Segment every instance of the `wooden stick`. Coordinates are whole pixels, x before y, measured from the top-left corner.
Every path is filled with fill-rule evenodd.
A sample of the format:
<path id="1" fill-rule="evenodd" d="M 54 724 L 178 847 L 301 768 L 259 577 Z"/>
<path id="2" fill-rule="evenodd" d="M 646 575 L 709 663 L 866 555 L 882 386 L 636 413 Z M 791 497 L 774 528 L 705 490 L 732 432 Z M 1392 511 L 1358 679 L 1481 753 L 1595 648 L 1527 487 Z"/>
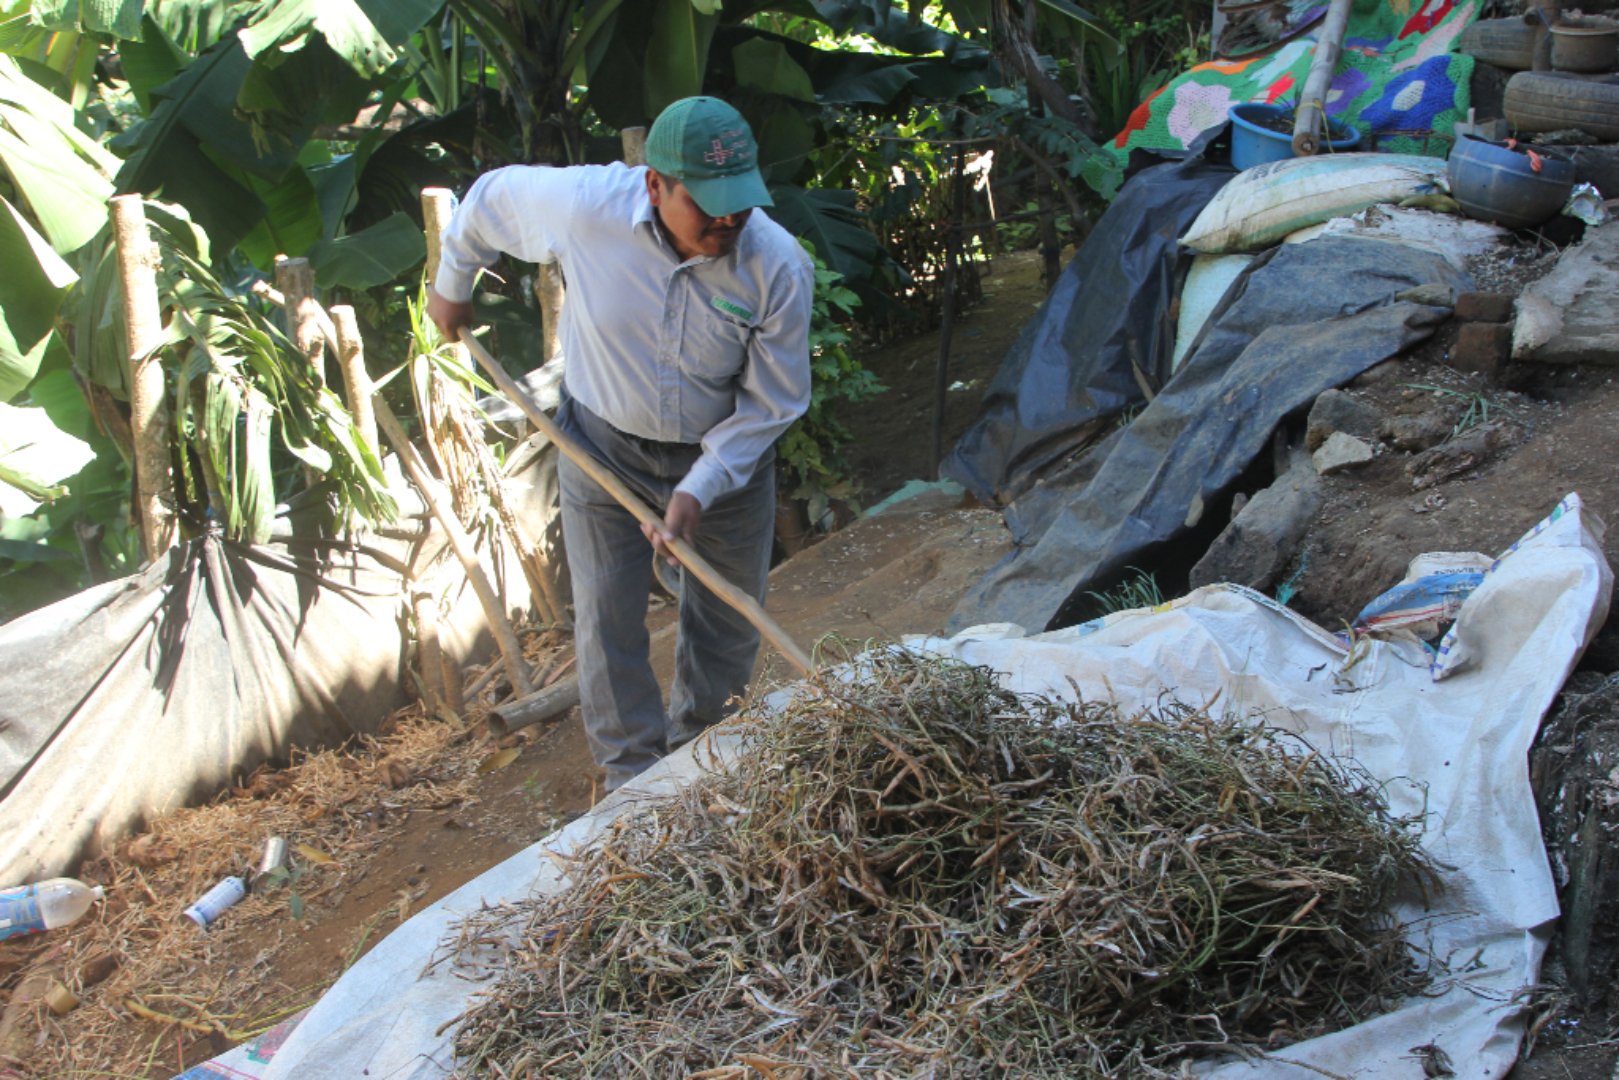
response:
<path id="1" fill-rule="evenodd" d="M 163 333 L 156 278 L 160 254 L 148 231 L 141 194 L 127 194 L 111 199 L 119 270 L 122 283 L 136 480 L 138 491 L 136 510 L 143 550 L 149 562 L 158 559 L 176 543 L 173 484 L 164 419 L 166 388 L 162 365 L 156 351 Z"/>
<path id="2" fill-rule="evenodd" d="M 533 424 L 588 476 L 602 487 L 640 522 L 661 529 L 663 521 L 608 469 L 572 442 L 557 426 L 518 386 L 474 337 L 467 327 L 460 330 L 460 338 L 502 393 L 521 408 Z M 728 581 L 715 570 L 686 542 L 677 538 L 667 544 L 677 559 L 708 588 L 747 619 L 803 675 L 812 674 L 813 664 L 810 658 L 764 610 L 754 598 Z"/>
<path id="3" fill-rule="evenodd" d="M 379 448 L 377 428 L 372 399 L 374 388 L 365 366 L 362 340 L 354 308 L 349 305 L 334 305 L 329 313 L 335 330 L 336 349 L 351 413 L 360 432 L 374 450 Z"/>
<path id="4" fill-rule="evenodd" d="M 621 142 L 623 150 L 623 161 L 629 166 L 638 166 L 647 164 L 646 151 L 647 128 L 643 126 L 626 127 L 621 130 Z"/>
<path id="5" fill-rule="evenodd" d="M 324 385 L 326 338 L 324 322 L 331 322 L 321 311 L 315 297 L 313 271 L 307 259 L 282 257 L 277 258 L 275 268 L 277 285 L 283 297 L 283 309 L 287 314 L 292 337 L 298 350 L 305 356 L 316 379 Z"/>
<path id="6" fill-rule="evenodd" d="M 542 348 L 544 361 L 549 361 L 560 352 L 560 319 L 566 298 L 565 286 L 560 266 L 554 263 L 543 263 L 538 265 L 535 292 L 542 314 Z"/>
<path id="7" fill-rule="evenodd" d="M 487 716 L 486 721 L 490 734 L 499 739 L 514 731 L 558 716 L 580 703 L 580 692 L 577 676 L 570 676 L 540 690 L 491 709 Z"/>
<path id="8" fill-rule="evenodd" d="M 442 661 L 442 649 L 438 634 L 437 612 L 431 596 L 426 590 L 414 590 L 411 597 L 411 606 L 416 627 L 417 659 L 428 710 L 436 710 L 448 704 L 446 689 L 446 674 Z"/>
<path id="9" fill-rule="evenodd" d="M 520 645 L 477 556 L 475 548 L 438 481 L 433 477 L 384 399 L 377 396 L 375 405 L 380 426 L 406 471 L 428 502 L 435 517 L 444 529 L 452 547 L 484 609 L 485 614 L 503 657 L 512 686 L 521 695 L 532 691 Z"/>
<path id="10" fill-rule="evenodd" d="M 1352 0 L 1333 0 L 1317 39 L 1315 56 L 1307 76 L 1295 114 L 1292 148 L 1295 156 L 1310 156 L 1317 153 L 1323 140 L 1330 141 L 1329 124 L 1324 107 L 1325 97 L 1338 63 L 1346 31 Z"/>

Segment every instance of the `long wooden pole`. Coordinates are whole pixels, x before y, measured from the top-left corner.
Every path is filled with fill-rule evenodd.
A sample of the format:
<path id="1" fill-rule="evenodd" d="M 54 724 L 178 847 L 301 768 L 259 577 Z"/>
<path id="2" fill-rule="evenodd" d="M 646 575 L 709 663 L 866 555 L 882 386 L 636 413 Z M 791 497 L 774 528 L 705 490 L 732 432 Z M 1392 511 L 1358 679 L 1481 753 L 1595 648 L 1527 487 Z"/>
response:
<path id="1" fill-rule="evenodd" d="M 534 426 L 641 523 L 661 529 L 663 521 L 612 472 L 568 438 L 548 415 L 535 404 L 476 339 L 467 327 L 460 330 L 460 338 L 500 391 L 521 408 Z M 813 664 L 809 656 L 764 610 L 754 598 L 724 578 L 686 542 L 677 538 L 670 541 L 668 546 L 680 563 L 726 603 L 745 617 L 803 675 L 812 674 Z"/>
<path id="2" fill-rule="evenodd" d="M 1316 51 L 1296 109 L 1292 145 L 1294 156 L 1310 156 L 1317 153 L 1323 140 L 1330 140 L 1328 133 L 1329 126 L 1324 106 L 1325 96 L 1339 61 L 1353 0 L 1332 0 L 1316 43 Z"/>
<path id="3" fill-rule="evenodd" d="M 141 194 L 116 195 L 111 201 L 119 270 L 122 284 L 136 484 L 138 488 L 137 521 L 145 557 L 152 562 L 160 557 L 176 542 L 173 486 L 164 419 L 166 385 L 161 361 L 156 350 L 163 334 L 156 278 L 160 251 L 150 238 Z"/>

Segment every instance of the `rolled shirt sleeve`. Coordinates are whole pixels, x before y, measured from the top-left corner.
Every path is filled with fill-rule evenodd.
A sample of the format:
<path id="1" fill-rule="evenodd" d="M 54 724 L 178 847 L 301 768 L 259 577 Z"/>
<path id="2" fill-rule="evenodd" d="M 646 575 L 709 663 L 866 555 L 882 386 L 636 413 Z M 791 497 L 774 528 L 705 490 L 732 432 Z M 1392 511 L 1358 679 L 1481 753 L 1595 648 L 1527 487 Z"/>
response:
<path id="1" fill-rule="evenodd" d="M 470 301 L 478 272 L 496 261 L 502 253 L 536 264 L 556 260 L 564 238 L 560 228 L 570 219 L 577 186 L 560 167 L 516 165 L 489 171 L 477 179 L 456 209 L 441 239 L 441 255 L 433 286 L 444 299 L 459 302 Z"/>

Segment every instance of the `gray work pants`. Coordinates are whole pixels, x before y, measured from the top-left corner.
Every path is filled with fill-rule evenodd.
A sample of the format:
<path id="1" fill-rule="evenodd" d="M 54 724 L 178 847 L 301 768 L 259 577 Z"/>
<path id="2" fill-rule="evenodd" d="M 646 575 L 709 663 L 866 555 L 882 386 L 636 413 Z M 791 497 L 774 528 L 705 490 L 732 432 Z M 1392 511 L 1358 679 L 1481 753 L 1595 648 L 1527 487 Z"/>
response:
<path id="1" fill-rule="evenodd" d="M 636 519 L 565 455 L 558 462 L 563 532 L 574 602 L 574 631 L 582 714 L 589 743 L 610 791 L 727 715 L 727 703 L 746 689 L 757 655 L 761 637 L 748 621 L 690 574 L 682 573 L 675 672 L 666 713 L 649 657 L 649 635 L 645 626 L 653 552 Z M 694 548 L 725 579 L 762 602 L 766 591 L 774 526 L 775 486 L 773 453 L 744 487 L 719 498 L 702 513 Z M 576 402 L 565 398 L 556 418 L 561 428 L 660 515 L 700 452 L 699 446 L 653 442 L 621 433 Z"/>

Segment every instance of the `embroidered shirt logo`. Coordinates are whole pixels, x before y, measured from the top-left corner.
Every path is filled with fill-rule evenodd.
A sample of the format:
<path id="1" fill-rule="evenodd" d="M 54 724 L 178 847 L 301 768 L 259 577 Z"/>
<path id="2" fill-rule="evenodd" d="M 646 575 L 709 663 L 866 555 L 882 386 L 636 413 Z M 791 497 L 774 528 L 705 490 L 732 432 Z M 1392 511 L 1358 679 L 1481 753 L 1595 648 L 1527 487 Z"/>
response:
<path id="1" fill-rule="evenodd" d="M 715 309 L 745 321 L 751 322 L 754 318 L 754 313 L 717 295 L 711 298 L 710 304 Z"/>

